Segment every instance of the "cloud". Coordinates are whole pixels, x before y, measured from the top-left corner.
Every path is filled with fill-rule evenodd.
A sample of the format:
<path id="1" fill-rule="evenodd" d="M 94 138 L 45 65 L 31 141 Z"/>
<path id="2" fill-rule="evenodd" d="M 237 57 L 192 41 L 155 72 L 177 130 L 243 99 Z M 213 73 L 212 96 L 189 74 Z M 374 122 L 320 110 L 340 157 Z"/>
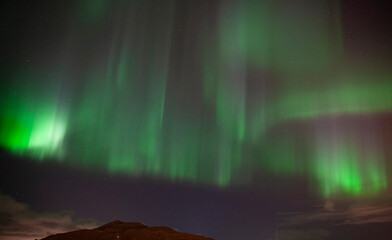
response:
<path id="1" fill-rule="evenodd" d="M 295 229 L 285 230 L 279 231 L 278 235 L 278 239 L 281 240 L 322 240 L 327 238 L 331 235 L 330 232 L 324 229 L 320 229 L 316 228 L 317 229 L 301 230 L 293 230 Z"/>
<path id="2" fill-rule="evenodd" d="M 323 205 L 315 206 L 312 211 L 302 212 L 279 213 L 278 239 L 283 240 L 287 239 L 292 240 L 311 240 L 334 239 L 338 236 L 345 236 L 345 239 L 356 239 L 355 235 L 351 231 L 361 232 L 358 230 L 366 226 L 373 226 L 370 224 L 379 223 L 392 223 L 392 204 L 380 203 L 371 203 L 367 202 L 359 203 L 354 203 L 348 204 L 348 202 L 327 200 Z M 384 237 L 383 233 L 379 233 Z"/>
<path id="3" fill-rule="evenodd" d="M 392 222 L 392 205 L 361 203 L 351 204 L 344 208 L 336 209 L 335 203 L 330 200 L 328 200 L 323 207 L 320 207 L 313 211 L 309 212 L 284 213 L 280 214 L 283 226 L 289 227 L 302 225 L 305 226 L 310 224 L 312 225 L 318 223 L 328 222 L 335 225 L 359 224 Z"/>
<path id="4" fill-rule="evenodd" d="M 345 213 L 347 217 L 347 219 L 341 224 L 358 224 L 375 223 L 392 222 L 392 206 L 377 206 L 367 205 L 355 204 L 357 205 L 352 205 L 349 210 Z"/>
<path id="5" fill-rule="evenodd" d="M 47 236 L 53 234 L 75 230 L 85 228 L 93 228 L 98 225 L 93 220 L 74 220 L 72 217 L 72 212 L 65 211 L 58 213 L 40 213 L 32 210 L 28 205 L 21 203 L 6 195 L 0 194 L 0 240 L 30 240 L 39 239 Z"/>

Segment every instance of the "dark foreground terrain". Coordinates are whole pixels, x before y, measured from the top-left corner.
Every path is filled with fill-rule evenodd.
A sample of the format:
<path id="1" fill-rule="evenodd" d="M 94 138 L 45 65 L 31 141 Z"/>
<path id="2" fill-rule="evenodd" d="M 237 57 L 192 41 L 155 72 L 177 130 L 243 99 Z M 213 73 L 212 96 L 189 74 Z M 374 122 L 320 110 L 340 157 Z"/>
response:
<path id="1" fill-rule="evenodd" d="M 48 236 L 48 237 L 41 239 L 44 240 L 214 240 L 211 238 L 207 238 L 202 236 L 178 232 L 168 227 L 149 227 L 143 224 L 135 222 L 133 223 L 128 223 L 119 221 L 115 221 L 97 228 L 89 230 L 80 230 Z"/>

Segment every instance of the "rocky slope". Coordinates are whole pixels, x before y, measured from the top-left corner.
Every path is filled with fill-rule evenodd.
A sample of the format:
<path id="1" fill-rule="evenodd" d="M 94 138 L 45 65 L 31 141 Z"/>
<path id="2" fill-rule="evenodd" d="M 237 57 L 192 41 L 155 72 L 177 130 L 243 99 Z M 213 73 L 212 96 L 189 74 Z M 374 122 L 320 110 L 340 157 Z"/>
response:
<path id="1" fill-rule="evenodd" d="M 198 235 L 183 233 L 178 232 L 168 227 L 149 227 L 143 224 L 139 223 L 128 223 L 119 221 L 115 221 L 97 228 L 89 230 L 80 230 L 48 236 L 48 237 L 41 239 L 44 240 L 213 240 L 212 238 L 208 238 Z"/>

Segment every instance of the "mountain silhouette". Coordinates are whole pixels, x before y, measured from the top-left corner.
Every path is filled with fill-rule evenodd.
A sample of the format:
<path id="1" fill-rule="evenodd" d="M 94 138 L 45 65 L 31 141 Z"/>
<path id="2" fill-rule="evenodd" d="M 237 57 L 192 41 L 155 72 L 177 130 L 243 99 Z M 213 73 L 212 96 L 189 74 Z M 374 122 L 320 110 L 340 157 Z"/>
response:
<path id="1" fill-rule="evenodd" d="M 57 234 L 46 237 L 41 240 L 214 240 L 211 238 L 207 238 L 202 236 L 185 233 L 178 232 L 168 227 L 149 227 L 141 223 L 133 222 L 130 223 L 118 221 L 114 221 L 104 225 L 100 227 L 89 230 L 85 230 L 87 229 L 73 231 L 66 233 Z"/>

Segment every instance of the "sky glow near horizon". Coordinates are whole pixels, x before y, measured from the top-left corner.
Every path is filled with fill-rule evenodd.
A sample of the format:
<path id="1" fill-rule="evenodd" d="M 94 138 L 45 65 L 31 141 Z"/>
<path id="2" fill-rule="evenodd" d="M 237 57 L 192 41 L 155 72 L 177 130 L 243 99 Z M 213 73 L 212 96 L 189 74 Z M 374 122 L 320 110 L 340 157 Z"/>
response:
<path id="1" fill-rule="evenodd" d="M 69 52 L 46 52 L 40 61 L 34 55 L 2 75 L 11 83 L 1 90 L 0 119 L 0 145 L 11 152 L 29 156 L 39 161 L 55 160 L 86 168 L 105 170 L 110 173 L 134 176 L 162 177 L 166 179 L 216 185 L 224 187 L 234 184 L 253 184 L 261 173 L 279 176 L 301 176 L 315 182 L 316 192 L 325 198 L 337 195 L 377 195 L 388 188 L 386 159 L 389 142 L 385 142 L 382 128 L 375 119 L 377 115 L 390 114 L 392 107 L 392 84 L 390 71 L 377 71 L 377 59 L 367 67 L 353 66 L 344 44 L 345 31 L 338 2 L 299 2 L 294 9 L 292 0 L 277 5 L 270 1 L 229 1 L 212 7 L 212 3 L 195 4 L 195 10 L 187 16 L 176 11 L 176 7 L 169 1 L 149 5 L 134 1 L 119 3 L 101 0 L 97 5 L 94 0 L 74 8 L 80 13 L 69 22 L 71 26 L 62 32 L 65 38 L 63 45 Z M 52 63 L 50 59 L 58 59 L 63 64 Z M 185 20 L 183 24 L 176 24 L 178 19 Z M 187 22 L 192 24 L 193 28 L 187 28 Z M 149 21 L 154 17 L 161 21 Z"/>

